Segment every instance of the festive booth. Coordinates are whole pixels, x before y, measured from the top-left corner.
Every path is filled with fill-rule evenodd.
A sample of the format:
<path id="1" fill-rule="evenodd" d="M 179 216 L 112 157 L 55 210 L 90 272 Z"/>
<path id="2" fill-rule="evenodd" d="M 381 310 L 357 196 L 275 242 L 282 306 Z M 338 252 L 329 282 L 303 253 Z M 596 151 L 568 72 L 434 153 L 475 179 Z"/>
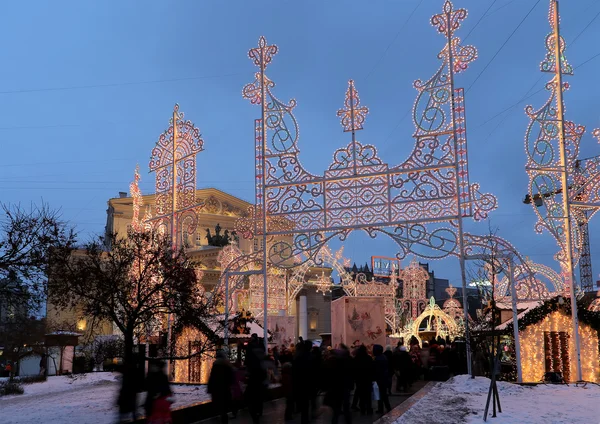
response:
<path id="1" fill-rule="evenodd" d="M 346 296 L 331 302 L 331 311 L 332 343 L 334 347 L 343 343 L 349 346 L 363 344 L 370 348 L 375 344 L 385 346 L 386 342 L 385 323 L 385 299 L 381 297 L 354 297 Z"/>
<path id="2" fill-rule="evenodd" d="M 570 302 L 559 297 L 546 301 L 541 305 L 526 312 L 518 321 L 520 340 L 520 348 L 523 382 L 538 382 L 542 380 L 546 373 L 560 373 L 566 382 L 573 382 L 577 380 L 576 365 Z M 584 381 L 600 383 L 600 348 L 599 344 L 600 320 L 600 312 L 591 311 L 586 308 L 590 305 L 584 300 L 578 300 L 579 331 L 581 355 L 582 377 Z M 508 334 L 513 334 L 513 323 L 502 326 Z"/>

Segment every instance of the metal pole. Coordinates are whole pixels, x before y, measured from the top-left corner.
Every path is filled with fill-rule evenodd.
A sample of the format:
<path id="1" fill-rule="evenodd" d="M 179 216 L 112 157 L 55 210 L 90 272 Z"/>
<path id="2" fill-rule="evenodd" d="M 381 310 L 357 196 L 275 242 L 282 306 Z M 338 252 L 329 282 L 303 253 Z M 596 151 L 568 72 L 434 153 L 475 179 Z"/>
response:
<path id="1" fill-rule="evenodd" d="M 173 165 L 172 178 L 172 199 L 171 222 L 171 240 L 173 252 L 175 256 L 177 251 L 176 216 L 177 186 L 177 167 L 176 158 L 177 136 L 177 108 L 175 107 L 173 111 L 172 123 L 173 125 L 173 141 L 172 145 L 173 149 L 172 156 Z M 171 338 L 172 324 L 171 326 L 172 315 L 170 310 L 167 315 L 167 349 L 170 355 Z M 171 361 L 167 360 L 167 376 L 171 377 Z"/>
<path id="2" fill-rule="evenodd" d="M 229 321 L 228 323 L 229 317 L 229 274 L 227 271 L 225 274 L 225 314 L 224 312 L 225 317 L 224 338 L 224 345 L 226 352 L 229 352 L 229 342 L 228 338 L 229 334 Z"/>
<path id="3" fill-rule="evenodd" d="M 457 134 L 454 105 L 455 98 L 454 87 L 454 73 L 452 47 L 451 13 L 446 13 L 447 25 L 447 32 L 449 65 L 450 97 L 452 117 L 453 137 L 454 143 L 455 165 L 456 192 L 457 200 L 459 259 L 461 273 L 462 287 L 463 307 L 465 327 L 465 336 L 467 359 L 467 366 L 468 374 L 472 375 L 472 357 L 470 342 L 469 322 L 466 275 L 465 268 L 464 239 L 462 213 L 460 191 L 460 185 L 458 151 Z"/>
<path id="4" fill-rule="evenodd" d="M 517 297 L 517 293 L 515 285 L 514 276 L 514 265 L 512 255 L 509 259 L 509 283 L 511 287 L 512 308 L 513 316 L 513 325 L 515 345 L 515 350 L 517 373 L 517 382 L 522 384 L 522 369 L 520 347 L 520 342 L 518 324 Z"/>
<path id="5" fill-rule="evenodd" d="M 267 305 L 268 299 L 267 252 L 267 225 L 266 194 L 266 139 L 267 135 L 265 117 L 266 119 L 266 108 L 265 69 L 265 48 L 261 46 L 261 115 L 262 137 L 262 157 L 261 161 L 262 165 L 262 222 L 263 226 L 262 239 L 263 261 L 263 332 L 265 353 L 268 349 L 268 336 L 267 323 L 268 309 Z"/>
<path id="6" fill-rule="evenodd" d="M 575 282 L 573 265 L 572 246 L 571 223 L 568 177 L 568 167 L 565 143 L 564 122 L 564 112 L 562 87 L 561 57 L 558 1 L 554 0 L 554 53 L 556 62 L 555 67 L 555 71 L 556 75 L 555 79 L 556 85 L 555 89 L 557 102 L 557 121 L 558 125 L 561 175 L 562 196 L 564 217 L 563 223 L 565 238 L 565 244 L 563 247 L 565 254 L 567 276 L 570 281 L 570 291 L 572 315 L 573 335 L 574 348 L 576 356 L 577 381 L 582 381 L 582 376 L 579 329 L 577 310 L 577 305 L 575 293 Z"/>
<path id="7" fill-rule="evenodd" d="M 350 92 L 350 107 L 351 117 L 352 139 L 353 161 L 354 175 L 357 175 L 357 171 L 356 148 L 356 138 L 355 134 L 354 111 L 354 84 L 351 79 L 349 88 Z"/>

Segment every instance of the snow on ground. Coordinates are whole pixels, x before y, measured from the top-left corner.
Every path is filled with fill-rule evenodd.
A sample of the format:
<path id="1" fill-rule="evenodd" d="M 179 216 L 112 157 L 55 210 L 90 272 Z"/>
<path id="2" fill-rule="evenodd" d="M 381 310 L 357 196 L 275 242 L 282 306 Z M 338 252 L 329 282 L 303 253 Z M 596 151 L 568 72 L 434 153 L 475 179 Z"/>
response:
<path id="1" fill-rule="evenodd" d="M 497 382 L 502 410 L 495 419 L 491 417 L 492 406 L 491 402 L 487 421 L 493 424 L 522 424 L 596 423 L 600 422 L 600 387 L 590 384 L 585 387 L 578 387 L 574 385 L 548 385 L 524 386 L 503 382 Z M 471 378 L 465 374 L 453 378 L 447 382 L 437 384 L 429 393 L 416 403 L 393 424 L 482 423 L 490 380 L 482 377 Z"/>
<path id="2" fill-rule="evenodd" d="M 86 424 L 111 424 L 115 422 L 117 411 L 115 404 L 118 395 L 120 374 L 107 372 L 97 372 L 71 378 L 65 376 L 49 377 L 47 382 L 24 385 L 25 394 L 0 397 L 0 423 L 5 424 L 69 423 Z M 204 386 L 178 385 L 172 385 L 175 401 L 173 408 L 184 406 L 210 399 Z M 138 395 L 138 404 L 142 405 L 145 399 L 145 394 Z"/>

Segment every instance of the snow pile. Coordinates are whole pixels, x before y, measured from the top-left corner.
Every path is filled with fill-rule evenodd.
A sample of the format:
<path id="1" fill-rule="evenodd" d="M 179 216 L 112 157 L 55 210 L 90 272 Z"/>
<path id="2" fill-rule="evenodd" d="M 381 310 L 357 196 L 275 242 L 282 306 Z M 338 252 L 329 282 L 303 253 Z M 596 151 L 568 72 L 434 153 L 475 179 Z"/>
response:
<path id="1" fill-rule="evenodd" d="M 450 389 L 456 391 L 457 393 L 472 394 L 478 394 L 483 392 L 487 393 L 490 383 L 490 379 L 483 377 L 479 377 L 471 378 L 466 375 L 460 375 L 454 377 L 446 383 Z M 520 395 L 527 390 L 531 388 L 518 385 L 501 381 L 498 381 L 497 385 L 500 395 Z"/>
<path id="2" fill-rule="evenodd" d="M 79 390 L 85 386 L 89 386 L 113 384 L 120 380 L 120 374 L 107 372 L 94 373 L 75 375 L 73 377 L 65 376 L 49 376 L 46 382 L 26 384 L 22 385 L 25 391 L 23 395 L 0 397 L 0 402 L 15 397 L 19 397 L 37 395 L 51 393 L 59 393 L 74 390 Z"/>
<path id="3" fill-rule="evenodd" d="M 600 414 L 600 387 L 591 384 L 584 387 L 572 385 L 550 385 L 524 386 L 503 382 L 497 382 L 502 410 L 493 420 L 494 424 L 517 424 L 526 423 L 535 424 L 581 423 L 596 423 Z M 463 375 L 455 377 L 444 383 L 439 383 L 425 396 L 417 402 L 393 424 L 479 423 L 483 422 L 483 416 L 490 380 L 482 377 L 473 378 Z M 492 406 L 491 402 L 487 419 L 491 417 Z"/>
<path id="4" fill-rule="evenodd" d="M 66 377 L 49 377 L 47 382 L 24 385 L 25 393 L 20 395 L 0 397 L 0 423 L 5 424 L 62 423 L 95 424 L 111 424 L 116 422 L 117 414 L 116 401 L 120 387 L 120 373 L 101 372 L 78 376 L 74 378 Z M 211 399 L 204 386 L 178 385 L 171 385 L 175 400 L 172 408 L 178 408 Z M 143 405 L 145 398 L 145 393 L 140 393 L 138 397 L 138 405 Z M 141 407 L 139 413 L 144 413 Z"/>

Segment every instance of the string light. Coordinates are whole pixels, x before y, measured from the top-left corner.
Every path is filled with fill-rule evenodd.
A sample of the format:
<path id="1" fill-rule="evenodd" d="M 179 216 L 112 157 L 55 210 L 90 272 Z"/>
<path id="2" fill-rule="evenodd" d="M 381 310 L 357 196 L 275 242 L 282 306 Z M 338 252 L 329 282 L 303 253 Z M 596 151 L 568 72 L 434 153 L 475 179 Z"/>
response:
<path id="1" fill-rule="evenodd" d="M 448 299 L 444 301 L 442 308 L 444 312 L 457 321 L 462 318 L 463 309 L 461 303 L 456 299 L 453 298 L 456 293 L 457 289 L 450 284 L 445 290 L 449 297 Z"/>
<path id="2" fill-rule="evenodd" d="M 406 267 L 399 272 L 399 277 L 403 282 L 403 296 L 401 300 L 404 307 L 412 318 L 416 319 L 421 311 L 420 309 L 424 308 L 427 300 L 426 288 L 426 284 L 430 277 L 428 272 L 423 268 L 419 264 L 414 256 L 408 267 Z"/>
<path id="3" fill-rule="evenodd" d="M 236 224 L 236 231 L 247 238 L 258 237 L 264 230 L 268 236 L 287 235 L 294 240 L 280 240 L 269 249 L 268 260 L 276 266 L 286 266 L 290 259 L 302 253 L 309 257 L 333 237 L 345 238 L 352 229 L 363 228 L 374 238 L 379 231 L 391 236 L 402 249 L 401 258 L 415 245 L 431 249 L 434 259 L 457 253 L 458 241 L 446 242 L 457 238 L 456 228 L 426 230 L 416 244 L 385 228 L 401 229 L 409 222 L 406 232 L 413 234 L 425 229 L 423 223 L 448 221 L 454 223 L 460 217 L 472 217 L 476 220 L 486 219 L 488 213 L 497 207 L 496 197 L 480 192 L 478 183 L 470 184 L 468 177 L 464 93 L 460 88 L 453 93 L 453 75 L 466 70 L 478 54 L 474 47 L 461 45 L 460 39 L 453 35 L 467 15 L 466 9 L 454 9 L 450 1 L 445 1 L 443 13 L 434 16 L 430 23 L 449 39 L 439 56 L 443 65 L 428 82 L 416 81 L 415 86 L 418 91 L 414 116 L 417 129 L 415 147 L 408 160 L 391 168 L 378 157 L 375 147 L 355 140 L 354 132 L 362 128 L 369 109 L 362 106 L 353 80 L 349 80 L 343 108 L 338 111 L 344 131 L 352 133 L 352 142 L 334 153 L 332 163 L 322 176 L 309 174 L 298 159 L 298 125 L 293 113 L 296 103 L 293 99 L 286 104 L 273 95 L 275 84 L 266 74 L 266 69 L 278 51 L 277 46 L 268 44 L 264 37 L 260 37 L 257 47 L 250 49 L 248 56 L 259 69 L 253 81 L 243 87 L 241 96 L 262 108 L 264 120 L 255 120 L 256 168 L 256 206 Z M 262 213 L 258 206 L 264 202 L 268 213 L 266 229 L 261 229 Z M 268 220 L 279 217 L 286 228 L 279 228 Z M 451 132 L 457 139 L 447 136 Z M 458 167 L 458 180 L 454 169 Z"/>
<path id="4" fill-rule="evenodd" d="M 442 337 L 442 338 L 449 337 L 454 338 L 460 335 L 460 328 L 455 319 L 439 308 L 432 296 L 424 311 L 416 318 L 409 321 L 405 327 L 401 329 L 394 337 L 403 337 L 406 341 L 414 336 L 421 345 L 422 341 L 420 336 L 421 330 L 421 324 L 426 320 L 425 332 L 435 331 L 435 338 Z"/>

